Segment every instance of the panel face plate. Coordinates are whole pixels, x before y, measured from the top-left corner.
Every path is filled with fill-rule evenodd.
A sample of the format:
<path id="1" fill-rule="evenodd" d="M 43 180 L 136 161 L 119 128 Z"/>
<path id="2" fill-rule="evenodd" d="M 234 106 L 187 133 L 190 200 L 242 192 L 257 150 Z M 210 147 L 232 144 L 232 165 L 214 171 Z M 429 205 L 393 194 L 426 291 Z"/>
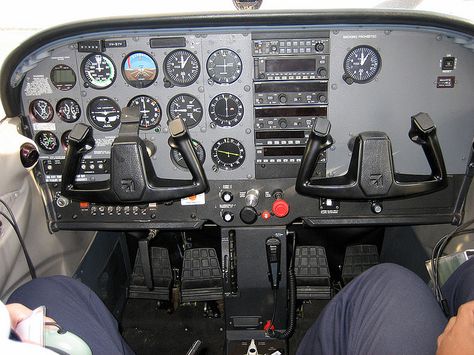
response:
<path id="1" fill-rule="evenodd" d="M 395 173 L 429 174 L 429 168 L 422 150 L 408 139 L 411 115 L 426 111 L 435 123 L 449 174 L 464 174 L 468 148 L 474 134 L 472 93 L 474 89 L 474 53 L 444 34 L 412 29 L 337 28 L 281 28 L 275 27 L 257 28 L 166 32 L 154 31 L 138 36 L 129 33 L 96 35 L 89 40 L 105 44 L 97 48 L 78 51 L 78 43 L 73 41 L 53 49 L 51 54 L 26 73 L 22 89 L 22 105 L 32 138 L 40 132 L 51 132 L 60 142 L 57 148 L 41 151 L 41 168 L 48 186 L 60 182 L 61 168 L 67 147 L 67 134 L 77 122 L 94 126 L 95 148 L 86 155 L 76 181 L 97 181 L 109 179 L 110 149 L 120 127 L 116 119 L 118 113 L 106 107 L 122 108 L 134 104 L 145 115 L 139 134 L 153 153 L 152 164 L 159 178 L 190 179 L 189 171 L 178 163 L 179 155 L 173 154 L 168 143 L 169 133 L 167 123 L 171 118 L 182 117 L 199 152 L 211 189 L 203 203 L 205 208 L 196 210 L 192 202 L 184 208 L 198 212 L 193 220 L 175 213 L 178 206 L 169 206 L 160 221 L 181 217 L 191 222 L 202 219 L 229 226 L 240 225 L 238 216 L 246 192 L 258 186 L 265 199 L 257 209 L 259 214 L 270 208 L 275 190 L 284 190 L 291 206 L 311 204 L 311 208 L 290 208 L 290 215 L 282 219 L 272 218 L 266 224 L 288 223 L 301 217 L 332 218 L 316 201 L 298 195 L 293 189 L 303 150 L 316 117 L 329 118 L 335 143 L 318 164 L 315 176 L 338 176 L 344 174 L 349 164 L 353 140 L 358 133 L 366 131 L 383 131 L 389 136 L 393 148 Z M 352 69 L 362 68 L 370 60 L 367 48 L 373 49 L 380 63 L 369 80 L 349 83 L 344 63 L 350 60 Z M 231 149 L 216 151 L 215 147 L 226 139 L 235 141 L 245 154 L 237 157 Z M 185 85 L 170 79 L 165 58 L 173 57 L 173 76 L 193 78 Z M 110 105 L 98 108 L 99 114 L 92 118 L 90 107 L 99 97 Z M 229 190 L 242 201 L 225 204 L 219 196 Z M 93 210 L 87 209 L 87 216 L 109 216 L 107 210 L 117 212 L 113 206 L 102 213 L 98 206 Z M 151 221 L 155 207 L 145 212 L 136 210 Z M 34 116 L 42 106 L 54 113 L 43 112 L 44 118 Z M 234 215 L 225 223 L 223 215 L 230 210 Z M 53 202 L 58 198 L 57 187 L 51 190 Z M 351 207 L 350 218 L 359 209 Z M 199 73 L 192 71 L 198 60 Z M 344 207 L 334 213 L 343 214 Z M 238 163 L 230 166 L 234 158 Z"/>

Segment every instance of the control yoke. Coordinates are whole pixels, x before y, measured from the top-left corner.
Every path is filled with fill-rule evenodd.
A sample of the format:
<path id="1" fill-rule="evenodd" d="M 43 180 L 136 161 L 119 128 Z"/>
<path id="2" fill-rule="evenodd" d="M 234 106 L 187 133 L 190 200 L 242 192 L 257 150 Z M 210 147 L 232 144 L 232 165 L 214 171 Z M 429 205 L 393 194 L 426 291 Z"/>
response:
<path id="1" fill-rule="evenodd" d="M 436 128 L 428 113 L 419 113 L 411 118 L 411 128 L 408 134 L 411 140 L 422 147 L 431 169 L 431 175 L 413 175 L 396 173 L 394 167 L 391 142 L 388 136 L 382 132 L 362 132 L 356 138 L 348 171 L 345 175 L 337 177 L 313 179 L 313 174 L 320 155 L 331 146 L 334 142 L 330 134 L 330 123 L 328 119 L 317 118 L 309 137 L 299 170 L 295 188 L 299 194 L 315 197 L 360 200 L 385 199 L 426 194 L 445 188 L 447 184 L 447 173 L 441 150 L 436 133 Z"/>
<path id="2" fill-rule="evenodd" d="M 192 180 L 181 180 L 163 179 L 156 176 L 153 166 L 144 142 L 138 135 L 140 116 L 138 108 L 123 108 L 122 113 L 122 120 L 120 132 L 112 144 L 111 151 L 111 164 L 110 179 L 106 181 L 79 183 L 75 181 L 83 156 L 94 146 L 93 131 L 92 127 L 81 123 L 75 125 L 69 136 L 69 143 L 62 175 L 61 192 L 64 196 L 77 200 L 102 203 L 132 203 L 165 202 L 209 191 L 209 185 L 203 168 L 197 156 L 183 120 L 179 118 L 172 120 L 168 123 L 171 136 L 169 140 L 170 145 L 179 150 L 183 157 L 192 175 Z"/>

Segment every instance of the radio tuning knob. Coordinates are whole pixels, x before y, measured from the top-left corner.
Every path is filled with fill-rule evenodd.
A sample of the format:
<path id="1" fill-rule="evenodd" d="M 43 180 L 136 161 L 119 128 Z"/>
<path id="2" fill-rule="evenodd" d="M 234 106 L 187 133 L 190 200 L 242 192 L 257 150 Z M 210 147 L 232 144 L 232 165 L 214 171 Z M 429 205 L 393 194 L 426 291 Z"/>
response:
<path id="1" fill-rule="evenodd" d="M 317 73 L 319 76 L 326 77 L 327 75 L 327 69 L 324 67 L 320 67 L 319 69 L 318 67 Z"/>
<path id="2" fill-rule="evenodd" d="M 286 128 L 288 127 L 288 123 L 287 123 L 286 119 L 280 119 L 278 122 L 280 128 Z"/>
<path id="3" fill-rule="evenodd" d="M 280 94 L 278 97 L 278 98 L 281 104 L 282 103 L 287 103 L 288 99 L 286 95 L 284 94 Z"/>

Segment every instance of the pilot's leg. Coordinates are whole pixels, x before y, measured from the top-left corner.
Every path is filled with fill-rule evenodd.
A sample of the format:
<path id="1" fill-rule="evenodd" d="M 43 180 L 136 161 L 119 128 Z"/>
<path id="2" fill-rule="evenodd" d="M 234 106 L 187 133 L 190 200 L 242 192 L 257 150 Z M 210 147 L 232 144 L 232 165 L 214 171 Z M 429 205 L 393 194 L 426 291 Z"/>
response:
<path id="1" fill-rule="evenodd" d="M 450 277 L 442 287 L 443 296 L 447 299 L 451 315 L 455 315 L 460 305 L 469 301 L 474 300 L 474 257 L 473 257 L 461 265 Z"/>
<path id="2" fill-rule="evenodd" d="M 52 277 L 40 278 L 30 281 L 16 290 L 10 297 L 7 303 L 20 303 L 32 309 L 45 305 L 47 311 L 47 315 L 55 320 L 60 326 L 82 338 L 89 346 L 94 354 L 134 354 L 120 335 L 117 322 L 97 295 L 81 282 L 65 276 L 54 276 Z"/>
<path id="3" fill-rule="evenodd" d="M 437 303 L 432 292 L 420 278 L 410 271 L 400 266 L 393 264 L 380 264 L 370 269 L 355 279 L 336 295 L 323 311 L 316 322 L 307 332 L 298 349 L 297 355 L 317 354 L 434 354 L 436 350 L 437 338 L 442 332 L 446 324 L 447 320 Z"/>

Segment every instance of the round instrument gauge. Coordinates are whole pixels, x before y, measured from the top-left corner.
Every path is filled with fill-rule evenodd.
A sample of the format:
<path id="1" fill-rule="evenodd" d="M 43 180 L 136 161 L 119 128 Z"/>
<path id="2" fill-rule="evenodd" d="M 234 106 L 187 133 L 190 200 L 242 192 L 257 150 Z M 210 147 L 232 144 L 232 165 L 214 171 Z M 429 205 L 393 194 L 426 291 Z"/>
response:
<path id="1" fill-rule="evenodd" d="M 36 142 L 41 149 L 47 153 L 51 154 L 56 152 L 58 150 L 59 146 L 59 141 L 55 134 L 53 132 L 47 131 L 41 131 L 36 134 L 35 139 Z"/>
<path id="2" fill-rule="evenodd" d="M 221 127 L 230 127 L 234 126 L 240 122 L 243 117 L 244 113 L 244 108 L 242 103 L 238 97 L 232 94 L 228 93 L 224 93 L 218 95 L 211 100 L 209 108 L 209 112 L 211 120 L 216 124 Z"/>
<path id="3" fill-rule="evenodd" d="M 127 83 L 136 88 L 144 88 L 149 86 L 153 84 L 156 78 L 158 73 L 158 69 L 155 61 L 149 54 L 142 52 L 135 52 L 128 55 L 124 60 L 122 66 L 122 73 Z"/>
<path id="4" fill-rule="evenodd" d="M 225 83 L 229 84 L 234 82 L 240 77 L 242 70 L 242 63 L 241 59 L 238 54 L 233 51 L 229 49 L 219 49 L 212 53 L 209 57 L 207 63 L 207 70 L 210 77 L 214 82 L 221 84 Z"/>
<path id="5" fill-rule="evenodd" d="M 381 57 L 378 51 L 373 47 L 365 45 L 361 45 L 351 49 L 344 59 L 344 69 L 345 75 L 344 80 L 348 83 L 356 82 L 357 83 L 367 83 L 374 79 L 380 70 L 381 66 Z"/>
<path id="6" fill-rule="evenodd" d="M 77 121 L 80 117 L 81 113 L 81 109 L 78 103 L 72 99 L 66 98 L 59 101 L 56 106 L 56 111 L 59 117 L 64 121 L 70 123 Z"/>
<path id="7" fill-rule="evenodd" d="M 129 102 L 128 107 L 138 107 L 140 111 L 140 128 L 146 130 L 152 129 L 160 123 L 162 115 L 161 107 L 156 100 L 149 96 L 143 95 L 134 98 Z"/>
<path id="8" fill-rule="evenodd" d="M 61 137 L 61 144 L 65 150 L 67 150 L 69 143 L 69 135 L 71 131 L 72 130 L 68 130 L 64 132 Z"/>
<path id="9" fill-rule="evenodd" d="M 91 101 L 87 108 L 87 114 L 89 119 L 93 126 L 100 130 L 105 131 L 110 131 L 118 127 L 120 123 L 120 119 L 121 113 L 120 108 L 117 103 L 113 100 L 107 97 L 97 97 Z"/>
<path id="10" fill-rule="evenodd" d="M 116 76 L 116 70 L 115 66 L 113 62 L 107 55 L 94 53 L 87 56 L 83 61 L 81 66 L 82 72 L 84 79 L 89 86 L 96 89 L 103 89 L 107 88 L 112 85 L 115 80 Z"/>
<path id="11" fill-rule="evenodd" d="M 60 64 L 53 67 L 50 74 L 51 81 L 56 88 L 62 91 L 67 91 L 71 89 L 75 86 L 76 82 L 76 75 L 73 69 L 67 65 Z"/>
<path id="12" fill-rule="evenodd" d="M 33 101 L 32 101 L 30 105 L 30 111 L 35 120 L 39 122 L 49 122 L 53 118 L 54 112 L 53 108 L 49 102 L 45 100 L 41 99 L 37 99 Z"/>
<path id="13" fill-rule="evenodd" d="M 187 94 L 181 94 L 172 98 L 168 106 L 168 111 L 170 119 L 182 118 L 188 129 L 197 126 L 200 122 L 203 116 L 203 109 L 201 104 L 197 98 L 191 95 Z"/>
<path id="14" fill-rule="evenodd" d="M 213 146 L 211 150 L 211 156 L 213 161 L 216 165 L 218 167 L 225 170 L 233 170 L 241 166 L 245 159 L 245 150 L 243 145 L 237 140 L 233 138 L 222 138 L 216 142 Z"/>
<path id="15" fill-rule="evenodd" d="M 164 70 L 169 81 L 176 86 L 187 86 L 192 84 L 198 79 L 200 72 L 200 64 L 197 56 L 188 50 L 179 49 L 173 51 L 166 56 L 164 63 Z"/>
<path id="16" fill-rule="evenodd" d="M 188 170 L 188 168 L 181 153 L 180 153 L 178 149 L 171 149 L 170 156 L 171 154 L 171 159 L 176 166 L 183 169 Z M 202 145 L 198 141 L 194 140 L 192 140 L 192 142 L 198 158 L 202 166 L 203 163 L 204 165 L 205 159 L 205 151 Z"/>

